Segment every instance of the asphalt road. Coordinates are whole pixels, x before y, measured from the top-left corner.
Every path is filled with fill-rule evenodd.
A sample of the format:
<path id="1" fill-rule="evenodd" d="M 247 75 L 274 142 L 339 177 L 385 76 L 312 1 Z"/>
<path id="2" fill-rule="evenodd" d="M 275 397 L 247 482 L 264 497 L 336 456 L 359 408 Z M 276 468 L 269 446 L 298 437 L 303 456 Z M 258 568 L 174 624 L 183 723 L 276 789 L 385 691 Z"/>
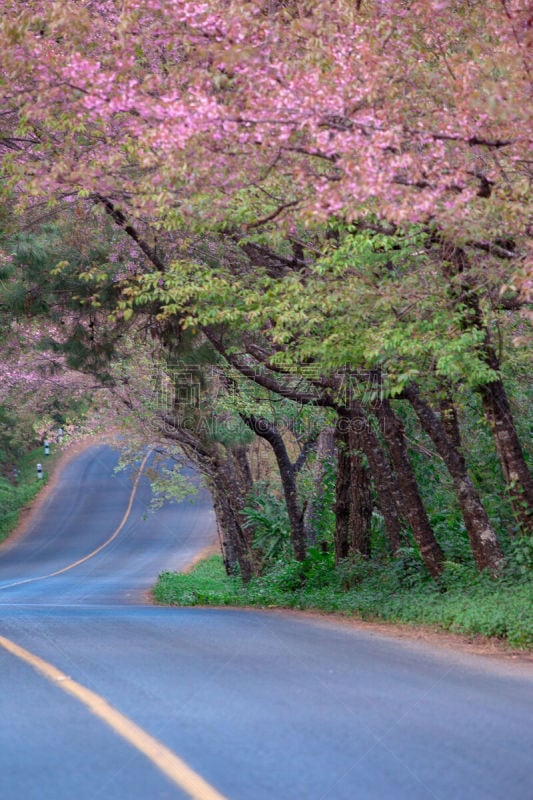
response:
<path id="1" fill-rule="evenodd" d="M 136 473 L 114 471 L 119 456 L 108 446 L 93 446 L 66 464 L 54 489 L 42 507 L 40 514 L 23 537 L 5 543 L 0 550 L 0 602 L 71 604 L 86 603 L 138 603 L 162 570 L 179 570 L 189 563 L 198 552 L 215 541 L 215 522 L 209 495 L 205 490 L 178 505 L 170 504 L 155 512 L 148 509 L 152 495 L 149 482 L 143 475 L 135 486 Z M 48 579 L 39 579 L 79 561 L 103 546 L 102 550 L 74 568 Z M 129 508 L 129 513 L 117 537 L 107 543 L 120 526 Z"/>
<path id="2" fill-rule="evenodd" d="M 203 800 L 457 800 L 531 800 L 533 796 L 533 668 L 527 664 L 464 654 L 414 641 L 395 639 L 342 624 L 274 612 L 153 607 L 145 603 L 145 590 L 161 569 L 180 568 L 213 537 L 213 517 L 207 498 L 166 507 L 142 520 L 150 490 L 142 478 L 136 487 L 127 475 L 112 476 L 115 455 L 105 448 L 91 448 L 67 466 L 56 489 L 27 535 L 0 549 L 0 794 L 1 800 L 146 800 L 193 797 Z M 58 572 L 104 546 L 100 550 L 68 571 Z"/>

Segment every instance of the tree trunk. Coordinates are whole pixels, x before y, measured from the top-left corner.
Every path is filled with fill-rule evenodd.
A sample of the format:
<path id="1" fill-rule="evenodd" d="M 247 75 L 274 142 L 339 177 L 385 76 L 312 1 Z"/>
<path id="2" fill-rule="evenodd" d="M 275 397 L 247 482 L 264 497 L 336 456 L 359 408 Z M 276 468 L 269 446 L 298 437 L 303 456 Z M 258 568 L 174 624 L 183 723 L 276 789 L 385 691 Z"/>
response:
<path id="1" fill-rule="evenodd" d="M 403 513 L 409 524 L 423 560 L 432 576 L 436 577 L 442 572 L 444 563 L 444 555 L 435 537 L 419 492 L 418 485 L 409 459 L 402 422 L 394 412 L 388 400 L 384 399 L 375 403 L 374 410 L 384 438 L 388 446 L 403 497 Z"/>
<path id="2" fill-rule="evenodd" d="M 510 406 L 505 388 L 501 380 L 495 380 L 478 388 L 482 399 L 483 409 L 491 431 L 510 497 L 512 508 L 521 533 L 525 535 L 533 534 L 533 478 L 527 466 L 515 426 Z"/>
<path id="3" fill-rule="evenodd" d="M 318 537 L 318 518 L 324 502 L 324 487 L 329 465 L 333 468 L 335 461 L 335 439 L 333 426 L 326 426 L 319 435 L 317 444 L 312 493 L 308 501 L 304 514 L 304 531 L 308 544 L 315 544 Z"/>
<path id="4" fill-rule="evenodd" d="M 533 531 L 533 478 L 527 466 L 515 426 L 506 390 L 500 377 L 493 381 L 476 387 L 481 396 L 484 412 L 491 431 L 516 520 L 522 533 L 529 534 Z M 469 275 L 468 271 L 469 263 L 465 252 L 459 247 L 442 244 L 442 248 L 446 261 L 453 265 L 453 275 L 463 275 L 459 291 L 454 287 L 450 293 L 469 310 L 469 317 L 465 316 L 464 328 L 473 327 L 483 331 L 485 336 L 483 347 L 484 359 L 489 367 L 496 372 L 500 372 L 500 362 L 496 351 L 492 343 L 490 330 L 486 324 L 479 298 L 478 288 Z"/>
<path id="5" fill-rule="evenodd" d="M 226 449 L 226 454 L 216 459 L 210 478 L 219 533 L 226 570 L 230 574 L 234 571 L 235 563 L 239 564 L 242 580 L 246 583 L 258 572 L 257 565 L 258 560 L 253 554 L 253 531 L 246 527 L 242 512 L 251 489 L 251 478 L 244 448 Z"/>
<path id="6" fill-rule="evenodd" d="M 232 511 L 226 494 L 225 487 L 221 486 L 222 482 L 216 479 L 209 479 L 210 487 L 217 524 L 218 536 L 225 569 L 228 575 L 234 575 L 239 565 L 242 575 L 243 571 L 241 565 L 241 551 L 245 548 L 240 540 L 241 534 L 236 525 Z M 251 578 L 251 573 L 245 564 L 244 569 L 247 581 Z"/>
<path id="7" fill-rule="evenodd" d="M 222 554 L 227 573 L 233 575 L 238 564 L 242 578 L 245 583 L 258 572 L 259 559 L 253 551 L 253 530 L 246 526 L 242 511 L 252 489 L 252 479 L 245 447 L 225 447 L 212 441 L 209 436 L 205 436 L 191 426 L 177 426 L 175 417 L 163 414 L 160 421 L 162 434 L 171 441 L 177 444 L 205 478 L 212 496 Z"/>
<path id="8" fill-rule="evenodd" d="M 343 426 L 336 431 L 337 453 L 336 501 L 335 506 L 335 558 L 337 562 L 355 554 L 370 556 L 370 540 L 372 509 L 372 502 L 369 471 L 363 463 L 359 449 L 358 434 L 353 430 L 347 429 Z"/>
<path id="9" fill-rule="evenodd" d="M 304 528 L 303 513 L 299 503 L 296 480 L 296 472 L 294 466 L 290 460 L 282 435 L 268 420 L 250 415 L 240 415 L 252 431 L 269 442 L 273 450 L 279 470 L 290 525 L 291 541 L 295 557 L 299 561 L 303 561 L 307 555 L 307 546 Z"/>
<path id="10" fill-rule="evenodd" d="M 496 575 L 502 558 L 502 553 L 498 540 L 489 520 L 478 493 L 468 473 L 464 457 L 447 434 L 445 426 L 431 406 L 421 399 L 418 390 L 413 384 L 404 390 L 405 395 L 415 410 L 423 429 L 430 437 L 448 469 L 461 509 L 466 529 L 468 533 L 474 558 L 479 570 L 487 569 Z"/>
<path id="11" fill-rule="evenodd" d="M 353 403 L 350 409 L 345 408 L 337 409 L 339 416 L 337 428 L 346 431 L 352 430 L 359 438 L 360 446 L 367 458 L 373 480 L 378 497 L 378 501 L 384 520 L 386 533 L 392 552 L 396 552 L 401 545 L 402 531 L 401 515 L 397 500 L 400 494 L 396 476 L 393 471 L 377 437 L 360 403 Z"/>

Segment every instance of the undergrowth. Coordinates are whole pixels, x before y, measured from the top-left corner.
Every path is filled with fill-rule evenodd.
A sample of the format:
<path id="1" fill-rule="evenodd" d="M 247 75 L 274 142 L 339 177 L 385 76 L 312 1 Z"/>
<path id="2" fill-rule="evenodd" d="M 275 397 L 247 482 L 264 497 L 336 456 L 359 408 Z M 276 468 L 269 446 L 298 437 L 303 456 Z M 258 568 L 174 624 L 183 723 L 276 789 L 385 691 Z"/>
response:
<path id="1" fill-rule="evenodd" d="M 59 453 L 53 454 L 45 458 L 42 445 L 24 455 L 18 462 L 18 473 L 15 484 L 0 476 L 0 542 L 6 539 L 16 526 L 21 512 L 33 499 L 47 481 L 50 470 L 57 460 Z M 43 479 L 37 479 L 36 464 L 41 463 L 43 467 Z"/>
<path id="2" fill-rule="evenodd" d="M 161 603 L 185 606 L 197 605 L 275 607 L 314 610 L 357 617 L 363 619 L 429 625 L 448 632 L 499 638 L 512 646 L 524 649 L 533 649 L 533 583 L 530 578 L 533 568 L 533 539 L 518 540 L 506 559 L 500 578 L 496 580 L 486 574 L 479 574 L 470 566 L 449 562 L 444 573 L 437 583 L 431 579 L 408 550 L 401 553 L 399 559 L 380 564 L 364 560 L 345 562 L 335 567 L 331 554 L 312 550 L 305 562 L 279 560 L 266 574 L 243 585 L 239 577 L 227 577 L 220 556 L 214 556 L 200 563 L 188 574 L 162 573 L 153 591 L 154 598 Z"/>

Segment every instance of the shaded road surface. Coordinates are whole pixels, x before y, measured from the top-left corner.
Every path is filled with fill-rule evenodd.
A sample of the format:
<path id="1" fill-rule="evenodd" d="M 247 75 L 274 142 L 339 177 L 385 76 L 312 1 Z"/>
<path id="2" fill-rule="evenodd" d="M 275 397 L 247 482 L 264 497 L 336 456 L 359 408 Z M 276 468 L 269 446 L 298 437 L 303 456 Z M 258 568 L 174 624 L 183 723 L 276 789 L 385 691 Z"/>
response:
<path id="1" fill-rule="evenodd" d="M 4 544 L 0 550 L 0 603 L 116 603 L 139 602 L 143 591 L 151 587 L 162 570 L 180 570 L 201 550 L 215 541 L 215 522 L 209 495 L 205 490 L 182 503 L 168 505 L 154 513 L 148 509 L 151 498 L 150 482 L 143 476 L 135 485 L 134 476 L 126 472 L 113 473 L 119 456 L 106 445 L 89 448 L 65 466 L 52 493 L 43 505 L 40 514 L 23 537 Z M 85 558 L 102 546 L 101 551 L 75 567 L 46 580 L 35 579 L 62 569 Z M 106 544 L 120 526 L 124 524 L 113 540 Z"/>
<path id="2" fill-rule="evenodd" d="M 233 800 L 527 800 L 533 798 L 532 719 L 533 669 L 527 665 L 456 653 L 416 642 L 400 641 L 330 621 L 315 621 L 275 612 L 205 609 L 169 609 L 144 605 L 138 591 L 162 568 L 179 566 L 206 543 L 202 536 L 213 522 L 207 501 L 165 508 L 143 523 L 141 517 L 149 491 L 141 480 L 127 522 L 112 543 L 84 563 L 60 575 L 1 589 L 7 584 L 56 571 L 99 546 L 119 526 L 132 493 L 131 480 L 110 477 L 114 458 L 108 450 L 92 449 L 71 463 L 33 530 L 0 553 L 0 635 L 62 671 L 46 676 L 4 646 L 0 647 L 0 799 L 7 800 L 149 800 L 194 796 L 202 800 L 224 797 Z M 208 783 L 193 791 L 177 765 L 169 778 L 154 763 L 157 754 L 130 742 L 105 718 L 98 717 L 68 691 L 73 681 L 95 693 L 180 759 Z"/>

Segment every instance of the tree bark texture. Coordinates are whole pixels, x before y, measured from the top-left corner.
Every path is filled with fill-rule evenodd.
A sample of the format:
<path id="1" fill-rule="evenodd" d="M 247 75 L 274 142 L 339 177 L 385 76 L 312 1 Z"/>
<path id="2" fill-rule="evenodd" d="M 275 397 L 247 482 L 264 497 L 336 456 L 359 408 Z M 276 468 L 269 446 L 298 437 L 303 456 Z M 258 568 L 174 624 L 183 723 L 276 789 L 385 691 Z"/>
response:
<path id="1" fill-rule="evenodd" d="M 502 381 L 499 377 L 494 380 L 476 387 L 481 396 L 484 413 L 490 428 L 509 494 L 513 511 L 520 530 L 523 534 L 530 534 L 533 529 L 533 478 L 527 466 L 517 433 L 506 391 Z M 455 246 L 446 245 L 442 248 L 445 259 L 453 266 L 453 274 L 464 276 L 459 289 L 453 288 L 450 294 L 467 307 L 470 313 L 470 318 L 465 320 L 465 327 L 474 327 L 484 332 L 483 354 L 486 364 L 498 374 L 500 370 L 500 360 L 491 339 L 491 332 L 485 321 L 477 287 L 469 277 L 468 270 L 469 266 L 468 259 L 463 249 Z"/>
<path id="2" fill-rule="evenodd" d="M 225 454 L 216 459 L 210 478 L 215 510 L 226 571 L 230 574 L 234 571 L 235 563 L 239 565 L 243 582 L 248 582 L 258 571 L 257 567 L 258 561 L 253 551 L 253 531 L 244 524 L 243 509 L 251 490 L 251 478 L 244 448 L 228 448 Z"/>
<path id="3" fill-rule="evenodd" d="M 313 471 L 313 488 L 304 513 L 304 528 L 307 544 L 316 544 L 318 537 L 318 518 L 324 503 L 324 494 L 325 482 L 329 468 L 333 468 L 335 463 L 335 435 L 333 427 L 327 425 L 319 434 L 316 450 L 316 459 Z"/>
<path id="4" fill-rule="evenodd" d="M 521 533 L 530 536 L 533 532 L 533 478 L 526 464 L 521 444 L 518 437 L 506 391 L 502 381 L 496 380 L 480 387 L 479 391 L 481 395 L 483 409 L 491 431 L 505 481 L 509 492 L 512 508 Z"/>
<path id="5" fill-rule="evenodd" d="M 192 426 L 184 426 L 177 424 L 174 415 L 162 415 L 160 422 L 162 434 L 173 442 L 177 442 L 183 451 L 205 478 L 212 497 L 223 559 L 228 574 L 233 574 L 238 564 L 243 581 L 247 581 L 258 572 L 259 559 L 252 549 L 254 534 L 253 530 L 245 525 L 243 510 L 252 488 L 252 479 L 245 447 L 224 447 L 205 436 Z"/>
<path id="6" fill-rule="evenodd" d="M 304 528 L 303 511 L 299 502 L 296 479 L 296 471 L 287 451 L 282 435 L 278 429 L 267 420 L 249 415 L 240 415 L 252 431 L 266 440 L 271 446 L 275 456 L 281 480 L 290 526 L 291 541 L 295 557 L 298 561 L 303 561 L 307 555 L 307 543 Z"/>
<path id="7" fill-rule="evenodd" d="M 449 472 L 460 506 L 476 564 L 480 570 L 487 569 L 496 575 L 502 558 L 502 551 L 496 535 L 491 525 L 478 493 L 468 473 L 464 457 L 447 434 L 445 426 L 438 414 L 420 396 L 418 390 L 413 384 L 403 391 L 413 407 L 423 429 L 430 437 Z"/>
<path id="8" fill-rule="evenodd" d="M 399 418 L 394 412 L 388 400 L 384 399 L 374 403 L 374 411 L 378 420 L 383 437 L 387 443 L 403 498 L 402 511 L 405 518 L 410 526 L 421 555 L 431 575 L 436 578 L 442 571 L 444 564 L 444 555 L 435 537 L 419 492 L 417 481 L 410 462 L 406 443 L 403 424 Z"/>
<path id="9" fill-rule="evenodd" d="M 364 464 L 360 450 L 359 436 L 355 430 L 342 426 L 336 430 L 337 464 L 334 543 L 336 561 L 358 554 L 365 556 L 370 556 L 371 543 L 370 539 L 372 513 L 373 509 L 369 470 Z"/>
<path id="10" fill-rule="evenodd" d="M 393 553 L 397 551 L 401 545 L 402 533 L 401 515 L 397 499 L 401 494 L 397 480 L 379 440 L 370 423 L 360 403 L 353 403 L 350 408 L 337 409 L 339 416 L 337 429 L 356 432 L 360 446 L 367 458 L 374 485 L 377 493 L 379 506 L 384 519 L 385 531 Z"/>

